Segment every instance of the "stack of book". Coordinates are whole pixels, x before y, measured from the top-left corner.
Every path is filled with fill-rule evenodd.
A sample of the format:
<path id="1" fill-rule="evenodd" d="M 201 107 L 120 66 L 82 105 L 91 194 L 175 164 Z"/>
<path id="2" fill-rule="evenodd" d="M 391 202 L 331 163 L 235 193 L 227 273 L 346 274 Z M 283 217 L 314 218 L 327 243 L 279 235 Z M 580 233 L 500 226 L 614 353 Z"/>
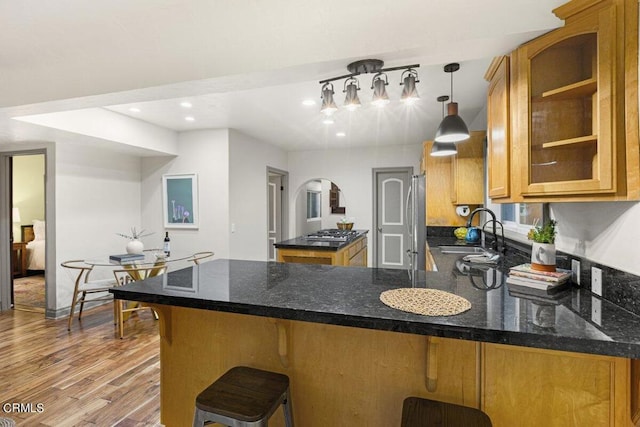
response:
<path id="1" fill-rule="evenodd" d="M 571 277 L 571 271 L 564 269 L 558 269 L 554 272 L 540 271 L 532 269 L 530 264 L 526 263 L 511 268 L 507 279 L 506 283 L 513 285 L 532 288 L 547 291 L 553 290 L 568 282 Z"/>
<path id="2" fill-rule="evenodd" d="M 110 262 L 116 263 L 121 265 L 133 263 L 138 260 L 141 260 L 145 258 L 144 254 L 119 254 L 117 255 L 110 255 L 109 258 Z"/>

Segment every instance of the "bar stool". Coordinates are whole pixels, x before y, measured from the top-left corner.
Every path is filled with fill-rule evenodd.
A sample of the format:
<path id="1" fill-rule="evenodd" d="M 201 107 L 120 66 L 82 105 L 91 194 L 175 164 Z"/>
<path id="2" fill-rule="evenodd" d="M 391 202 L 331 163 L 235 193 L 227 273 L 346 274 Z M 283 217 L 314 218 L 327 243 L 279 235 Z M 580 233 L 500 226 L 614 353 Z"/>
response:
<path id="1" fill-rule="evenodd" d="M 454 404 L 441 402 L 417 397 L 407 397 L 403 403 L 402 420 L 401 427 L 492 427 L 491 419 L 483 412 L 477 409 Z"/>
<path id="2" fill-rule="evenodd" d="M 283 404 L 285 423 L 286 427 L 293 427 L 292 407 L 289 392 L 289 378 L 285 375 L 243 366 L 239 366 L 230 369 L 217 380 L 210 385 L 197 396 L 193 427 L 200 427 L 210 422 L 215 422 L 234 427 L 253 427 L 268 426 L 268 420 L 273 414 L 279 405 Z"/>

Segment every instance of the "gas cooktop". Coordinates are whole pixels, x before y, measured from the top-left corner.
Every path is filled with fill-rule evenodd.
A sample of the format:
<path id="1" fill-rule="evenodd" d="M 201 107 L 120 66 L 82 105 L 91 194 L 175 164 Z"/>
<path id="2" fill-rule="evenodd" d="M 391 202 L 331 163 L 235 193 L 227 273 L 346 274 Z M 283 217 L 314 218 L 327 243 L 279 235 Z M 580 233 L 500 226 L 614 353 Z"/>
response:
<path id="1" fill-rule="evenodd" d="M 324 229 L 304 236 L 306 240 L 323 241 L 347 241 L 358 235 L 358 231 L 353 230 L 327 229 Z"/>

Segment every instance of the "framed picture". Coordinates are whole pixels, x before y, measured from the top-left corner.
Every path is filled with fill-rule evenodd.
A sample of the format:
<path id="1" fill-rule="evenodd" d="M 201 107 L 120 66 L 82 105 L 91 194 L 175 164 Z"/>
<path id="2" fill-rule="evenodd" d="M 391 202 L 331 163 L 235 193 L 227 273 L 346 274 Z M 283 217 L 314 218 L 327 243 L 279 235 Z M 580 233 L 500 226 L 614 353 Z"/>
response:
<path id="1" fill-rule="evenodd" d="M 163 175 L 163 202 L 164 228 L 184 228 L 197 229 L 199 220 L 198 209 L 198 195 L 197 174 L 174 174 L 170 175 Z"/>

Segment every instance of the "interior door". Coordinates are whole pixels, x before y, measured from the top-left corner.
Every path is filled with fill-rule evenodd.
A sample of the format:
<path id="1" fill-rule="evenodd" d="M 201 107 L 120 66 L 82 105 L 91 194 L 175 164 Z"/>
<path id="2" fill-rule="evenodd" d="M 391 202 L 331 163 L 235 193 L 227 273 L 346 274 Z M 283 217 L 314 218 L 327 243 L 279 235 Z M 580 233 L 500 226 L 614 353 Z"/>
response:
<path id="1" fill-rule="evenodd" d="M 283 184 L 281 175 L 270 174 L 268 182 L 268 247 L 267 252 L 269 261 L 276 261 L 276 250 L 273 244 L 282 240 L 282 192 Z"/>
<path id="2" fill-rule="evenodd" d="M 376 213 L 374 221 L 375 227 L 375 254 L 376 266 L 380 268 L 391 268 L 404 269 L 408 268 L 408 258 L 405 251 L 409 246 L 409 234 L 407 224 L 407 193 L 410 186 L 411 168 L 404 168 L 396 170 L 379 170 L 374 172 L 375 180 L 375 187 Z"/>

